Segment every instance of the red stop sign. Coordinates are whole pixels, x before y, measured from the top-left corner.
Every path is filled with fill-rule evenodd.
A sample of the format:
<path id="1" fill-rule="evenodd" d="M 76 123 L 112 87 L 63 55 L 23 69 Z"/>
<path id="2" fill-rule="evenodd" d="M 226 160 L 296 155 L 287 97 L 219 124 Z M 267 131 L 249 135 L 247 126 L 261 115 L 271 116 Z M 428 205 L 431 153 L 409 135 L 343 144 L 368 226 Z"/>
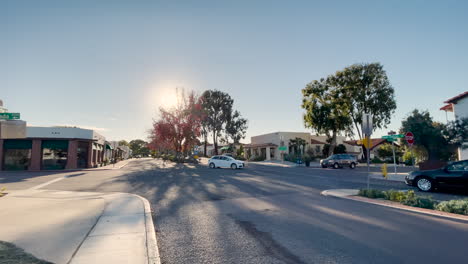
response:
<path id="1" fill-rule="evenodd" d="M 409 145 L 415 144 L 414 143 L 414 136 L 412 132 L 407 132 L 405 135 L 405 139 Z"/>

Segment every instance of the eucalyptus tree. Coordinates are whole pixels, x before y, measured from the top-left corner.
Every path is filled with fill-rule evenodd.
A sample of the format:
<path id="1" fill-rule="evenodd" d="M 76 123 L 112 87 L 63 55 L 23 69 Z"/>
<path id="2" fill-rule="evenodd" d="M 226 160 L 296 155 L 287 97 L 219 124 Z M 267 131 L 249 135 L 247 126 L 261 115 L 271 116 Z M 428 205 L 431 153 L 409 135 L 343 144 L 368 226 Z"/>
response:
<path id="1" fill-rule="evenodd" d="M 305 126 L 312 129 L 320 134 L 325 134 L 330 140 L 330 147 L 328 153 L 330 155 L 332 154 L 336 145 L 336 137 L 341 132 L 348 133 L 351 131 L 352 123 L 349 113 L 349 99 L 344 96 L 341 89 L 334 85 L 333 75 L 330 77 L 312 81 L 302 90 L 303 97 L 302 108 L 306 110 L 303 116 Z"/>
<path id="2" fill-rule="evenodd" d="M 355 64 L 345 68 L 329 78 L 331 84 L 340 90 L 339 94 L 346 103 L 348 113 L 355 127 L 354 127 L 360 139 L 364 137 L 361 130 L 362 120 L 363 113 L 371 113 L 374 129 L 381 129 L 387 127 L 396 108 L 394 89 L 391 84 L 383 67 L 380 63 L 363 63 L 361 64 Z"/>

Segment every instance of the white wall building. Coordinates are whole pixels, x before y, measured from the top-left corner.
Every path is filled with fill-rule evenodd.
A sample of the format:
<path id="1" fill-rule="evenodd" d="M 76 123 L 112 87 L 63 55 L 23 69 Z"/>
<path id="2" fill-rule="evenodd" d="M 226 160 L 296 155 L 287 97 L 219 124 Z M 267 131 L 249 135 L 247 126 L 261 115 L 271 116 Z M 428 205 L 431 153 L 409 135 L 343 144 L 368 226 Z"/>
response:
<path id="1" fill-rule="evenodd" d="M 275 132 L 251 137 L 251 143 L 243 145 L 245 149 L 244 153 L 246 158 L 259 156 L 263 157 L 267 160 L 281 160 L 283 154 L 289 154 L 294 152 L 293 148 L 288 145 L 291 139 L 302 138 L 306 143 L 306 147 L 302 150 L 302 154 L 310 148 L 314 151 L 316 156 L 321 156 L 323 148 L 326 143 L 327 137 L 325 136 L 315 136 L 308 132 Z M 337 140 L 337 144 L 344 144 L 348 153 L 359 153 L 359 148 L 355 146 L 345 143 L 346 138 L 338 135 Z M 286 147 L 287 150 L 283 151 L 280 150 L 281 147 Z"/>
<path id="2" fill-rule="evenodd" d="M 439 110 L 443 110 L 447 112 L 453 112 L 455 117 L 455 119 L 459 120 L 464 118 L 468 118 L 468 91 L 465 92 L 456 96 L 445 101 L 446 105 Z M 458 152 L 458 156 L 459 160 L 464 160 L 468 159 L 468 142 L 467 142 L 463 144 L 467 147 L 465 148 L 459 148 Z"/>

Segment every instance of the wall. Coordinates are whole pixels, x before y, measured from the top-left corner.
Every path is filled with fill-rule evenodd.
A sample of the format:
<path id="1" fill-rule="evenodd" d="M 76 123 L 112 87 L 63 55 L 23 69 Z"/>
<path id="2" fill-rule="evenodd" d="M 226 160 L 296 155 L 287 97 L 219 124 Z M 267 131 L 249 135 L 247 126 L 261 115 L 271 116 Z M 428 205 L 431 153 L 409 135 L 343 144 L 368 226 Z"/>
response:
<path id="1" fill-rule="evenodd" d="M 93 132 L 95 131 L 91 130 L 78 128 L 64 127 L 27 127 L 26 133 L 28 138 L 71 138 L 90 139 L 94 139 Z"/>
<path id="2" fill-rule="evenodd" d="M 468 97 L 465 97 L 457 102 L 456 104 L 453 104 L 454 112 L 456 118 L 459 119 L 464 118 L 468 118 Z"/>
<path id="3" fill-rule="evenodd" d="M 457 102 L 456 104 L 453 104 L 454 112 L 456 120 L 457 119 L 468 118 L 468 97 L 465 97 Z M 464 160 L 468 159 L 468 148 L 466 149 L 459 148 L 458 152 L 458 156 L 459 160 Z"/>

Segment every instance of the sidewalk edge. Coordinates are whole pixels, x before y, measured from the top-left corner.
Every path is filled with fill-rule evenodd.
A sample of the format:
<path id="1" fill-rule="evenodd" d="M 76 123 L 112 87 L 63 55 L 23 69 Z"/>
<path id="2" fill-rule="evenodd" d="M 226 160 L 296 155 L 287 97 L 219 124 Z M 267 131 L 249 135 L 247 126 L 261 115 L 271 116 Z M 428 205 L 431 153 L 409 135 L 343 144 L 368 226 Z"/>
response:
<path id="1" fill-rule="evenodd" d="M 141 196 L 134 194 L 130 194 L 137 197 L 143 202 L 145 213 L 146 238 L 147 253 L 148 261 L 149 264 L 161 264 L 156 235 L 156 234 L 152 218 L 152 214 L 150 205 L 149 201 L 145 198 Z"/>
<path id="2" fill-rule="evenodd" d="M 344 195 L 340 196 L 329 192 L 333 190 L 325 190 L 320 193 L 324 196 L 329 196 L 339 198 L 350 200 L 382 206 L 407 211 L 428 215 L 430 215 L 455 220 L 459 220 L 468 222 L 468 216 L 466 216 L 450 213 L 434 210 L 415 207 L 408 206 L 398 203 L 390 201 L 383 201 L 362 197 Z"/>

